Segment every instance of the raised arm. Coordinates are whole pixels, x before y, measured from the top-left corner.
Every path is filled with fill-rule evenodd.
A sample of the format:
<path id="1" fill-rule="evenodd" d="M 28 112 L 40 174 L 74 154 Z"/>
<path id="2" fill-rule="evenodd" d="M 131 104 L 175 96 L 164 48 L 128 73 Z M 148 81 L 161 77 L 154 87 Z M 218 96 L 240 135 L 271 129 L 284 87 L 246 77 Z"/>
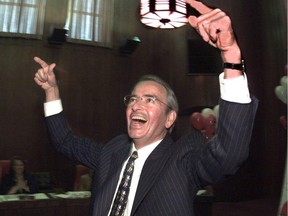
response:
<path id="1" fill-rule="evenodd" d="M 55 63 L 50 64 L 50 65 L 38 57 L 34 57 L 35 62 L 36 62 L 41 66 L 36 73 L 34 79 L 37 84 L 45 91 L 46 97 L 46 102 L 47 102 L 60 99 L 59 89 L 57 83 L 56 78 L 54 73 L 54 69 L 56 65 Z"/>
<path id="2" fill-rule="evenodd" d="M 193 16 L 189 16 L 188 20 L 191 26 L 196 29 L 196 30 L 204 40 L 221 51 L 221 54 L 223 62 L 235 64 L 241 64 L 241 52 L 234 35 L 230 18 L 224 12 L 219 9 L 212 9 L 208 7 L 202 3 L 198 1 L 192 0 L 186 0 L 187 4 L 188 3 L 201 14 L 199 17 Z M 224 68 L 224 78 L 233 78 L 242 75 L 242 71 L 238 70 Z"/>

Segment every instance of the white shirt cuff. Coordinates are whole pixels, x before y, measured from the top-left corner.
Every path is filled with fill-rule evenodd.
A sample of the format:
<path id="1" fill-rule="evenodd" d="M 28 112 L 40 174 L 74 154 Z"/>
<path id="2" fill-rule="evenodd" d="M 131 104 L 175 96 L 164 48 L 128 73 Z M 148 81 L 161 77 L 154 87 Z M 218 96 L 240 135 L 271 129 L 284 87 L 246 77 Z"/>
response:
<path id="1" fill-rule="evenodd" d="M 231 102 L 240 103 L 250 103 L 251 101 L 250 95 L 248 87 L 247 78 L 245 72 L 243 76 L 241 76 L 234 78 L 228 79 L 224 79 L 224 73 L 221 73 L 219 76 L 221 98 L 224 100 Z"/>
<path id="2" fill-rule="evenodd" d="M 44 113 L 45 117 L 47 117 L 60 113 L 62 111 L 63 111 L 62 103 L 60 99 L 58 100 L 51 101 L 49 102 L 45 102 L 44 105 Z"/>

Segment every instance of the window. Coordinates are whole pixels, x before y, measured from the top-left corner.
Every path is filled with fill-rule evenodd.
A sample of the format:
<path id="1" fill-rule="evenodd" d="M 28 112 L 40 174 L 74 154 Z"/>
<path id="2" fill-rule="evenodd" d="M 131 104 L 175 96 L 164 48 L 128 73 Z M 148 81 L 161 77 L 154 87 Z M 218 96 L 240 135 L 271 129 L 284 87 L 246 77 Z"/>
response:
<path id="1" fill-rule="evenodd" d="M 71 39 L 97 43 L 105 46 L 109 46 L 111 42 L 112 32 L 113 8 L 114 4 L 113 3 L 114 0 L 69 0 L 68 13 L 65 29 L 69 30 L 68 31 L 68 40 Z"/>
<path id="2" fill-rule="evenodd" d="M 46 0 L 0 0 L 0 35 L 6 35 L 10 36 L 14 35 L 28 37 L 35 37 L 39 38 L 42 36 L 43 32 L 44 16 Z"/>

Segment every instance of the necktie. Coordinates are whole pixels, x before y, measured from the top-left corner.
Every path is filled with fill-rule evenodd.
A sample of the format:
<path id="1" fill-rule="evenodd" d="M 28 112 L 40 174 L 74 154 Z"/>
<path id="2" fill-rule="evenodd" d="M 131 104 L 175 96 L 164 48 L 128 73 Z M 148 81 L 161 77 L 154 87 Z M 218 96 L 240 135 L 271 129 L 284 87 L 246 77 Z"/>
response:
<path id="1" fill-rule="evenodd" d="M 134 151 L 130 157 L 126 165 L 124 172 L 115 197 L 110 215 L 111 216 L 121 216 L 123 213 L 125 209 L 127 203 L 131 180 L 133 174 L 134 168 L 135 159 L 139 158 L 138 157 L 137 151 Z"/>

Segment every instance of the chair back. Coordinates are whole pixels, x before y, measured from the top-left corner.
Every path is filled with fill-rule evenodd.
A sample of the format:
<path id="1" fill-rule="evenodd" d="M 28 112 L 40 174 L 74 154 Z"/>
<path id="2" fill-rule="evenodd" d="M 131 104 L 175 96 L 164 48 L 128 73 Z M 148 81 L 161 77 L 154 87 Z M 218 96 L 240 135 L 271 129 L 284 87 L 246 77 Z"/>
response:
<path id="1" fill-rule="evenodd" d="M 74 191 L 79 191 L 80 189 L 80 182 L 81 176 L 89 173 L 90 171 L 91 170 L 87 167 L 83 165 L 79 164 L 75 166 L 75 174 L 74 187 Z"/>
<path id="2" fill-rule="evenodd" d="M 1 184 L 4 177 L 9 173 L 10 165 L 10 160 L 0 160 L 0 184 Z"/>

